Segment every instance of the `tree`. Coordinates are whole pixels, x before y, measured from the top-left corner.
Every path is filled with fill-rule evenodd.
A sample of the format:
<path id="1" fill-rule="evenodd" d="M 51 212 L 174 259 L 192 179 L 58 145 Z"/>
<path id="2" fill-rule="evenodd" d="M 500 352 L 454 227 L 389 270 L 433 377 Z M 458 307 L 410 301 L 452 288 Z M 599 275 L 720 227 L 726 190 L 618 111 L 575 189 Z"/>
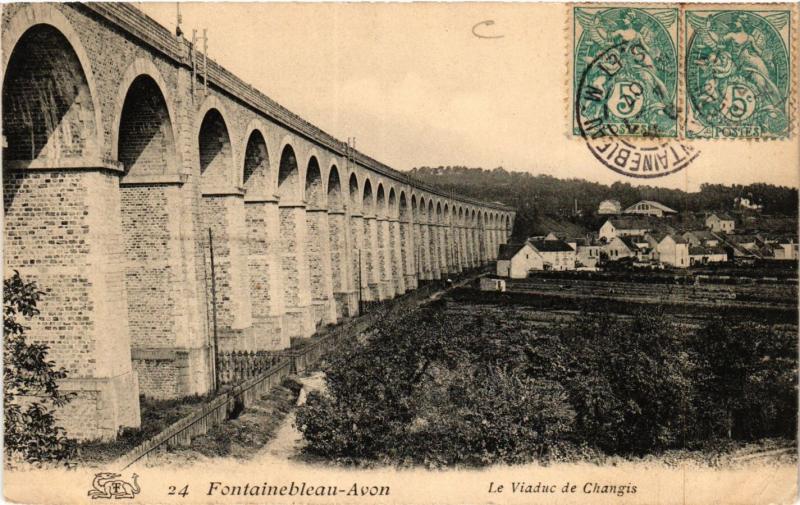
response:
<path id="1" fill-rule="evenodd" d="M 55 461 L 67 464 L 73 450 L 72 442 L 67 439 L 64 429 L 56 425 L 53 409 L 65 405 L 72 397 L 59 392 L 57 381 L 66 377 L 66 372 L 63 368 L 57 369 L 54 362 L 47 359 L 48 345 L 26 342 L 25 333 L 29 328 L 20 323 L 20 318 L 30 319 L 40 314 L 37 305 L 44 293 L 40 292 L 34 282 L 25 282 L 15 270 L 14 275 L 4 280 L 4 437 L 7 465 L 19 460 L 36 464 Z"/>

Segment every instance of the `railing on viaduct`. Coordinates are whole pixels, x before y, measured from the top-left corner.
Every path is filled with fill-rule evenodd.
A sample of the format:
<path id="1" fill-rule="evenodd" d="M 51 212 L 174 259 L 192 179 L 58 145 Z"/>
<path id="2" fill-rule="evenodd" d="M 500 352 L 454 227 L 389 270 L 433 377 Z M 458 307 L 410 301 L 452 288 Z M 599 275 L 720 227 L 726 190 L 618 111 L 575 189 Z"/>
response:
<path id="1" fill-rule="evenodd" d="M 174 35 L 130 5 L 115 3 L 63 4 L 16 4 L 5 5 L 2 15 L 3 72 L 3 154 L 5 267 L 37 282 L 45 294 L 41 316 L 32 322 L 32 335 L 50 346 L 50 356 L 69 373 L 61 388 L 77 395 L 60 413 L 71 436 L 113 438 L 120 427 L 139 425 L 139 393 L 163 399 L 203 393 L 214 387 L 215 356 L 220 353 L 282 351 L 294 337 L 308 337 L 320 327 L 357 315 L 360 307 L 398 296 L 426 282 L 488 263 L 510 234 L 514 217 L 513 209 L 444 192 L 415 180 L 359 152 L 274 102 L 211 60 L 204 59 L 188 40 Z"/>

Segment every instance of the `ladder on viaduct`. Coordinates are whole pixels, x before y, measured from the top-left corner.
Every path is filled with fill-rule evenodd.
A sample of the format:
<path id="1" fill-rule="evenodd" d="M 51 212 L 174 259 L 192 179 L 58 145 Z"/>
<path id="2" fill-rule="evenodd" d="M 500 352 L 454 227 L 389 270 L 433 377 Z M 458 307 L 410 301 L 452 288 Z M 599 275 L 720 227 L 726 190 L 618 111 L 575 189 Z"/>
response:
<path id="1" fill-rule="evenodd" d="M 206 393 L 212 386 L 212 315 L 215 311 L 219 350 L 282 350 L 292 338 L 310 336 L 317 327 L 357 315 L 359 295 L 365 301 L 387 300 L 417 287 L 418 283 L 488 263 L 511 232 L 514 210 L 437 190 L 362 154 L 271 100 L 211 60 L 203 58 L 193 45 L 127 4 L 5 4 L 2 15 L 3 81 L 2 100 L 5 273 L 17 270 L 27 279 L 36 280 L 45 297 L 29 334 L 50 347 L 50 357 L 69 373 L 61 388 L 77 394 L 60 414 L 69 435 L 78 438 L 113 438 L 120 427 L 140 425 L 139 393 L 158 399 Z M 216 274 L 211 280 L 210 253 L 213 247 Z"/>

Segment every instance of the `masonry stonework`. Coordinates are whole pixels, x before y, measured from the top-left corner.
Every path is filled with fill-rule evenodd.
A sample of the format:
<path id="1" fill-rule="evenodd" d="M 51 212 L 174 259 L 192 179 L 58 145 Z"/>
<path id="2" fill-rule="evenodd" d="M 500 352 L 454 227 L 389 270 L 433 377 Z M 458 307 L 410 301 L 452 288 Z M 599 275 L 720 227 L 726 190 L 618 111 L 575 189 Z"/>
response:
<path id="1" fill-rule="evenodd" d="M 41 315 L 30 322 L 30 339 L 49 345 L 49 357 L 69 375 L 60 386 L 76 397 L 56 414 L 71 438 L 114 438 L 121 428 L 140 424 L 139 394 L 158 399 L 206 393 L 214 387 L 213 363 L 216 341 L 222 350 L 283 350 L 293 337 L 309 337 L 319 326 L 359 315 L 359 300 L 386 300 L 415 288 L 419 279 L 437 279 L 459 267 L 455 254 L 474 266 L 485 259 L 487 242 L 502 243 L 511 231 L 512 209 L 443 193 L 354 150 L 263 95 L 210 59 L 204 81 L 191 70 L 199 55 L 189 44 L 126 3 L 32 4 L 6 4 L 2 12 L 3 75 L 3 126 L 4 274 L 15 269 L 42 289 Z M 463 245 L 454 227 L 445 228 L 436 210 L 440 206 L 450 216 L 466 212 Z M 491 213 L 506 226 L 494 226 L 494 242 L 485 236 L 474 213 Z M 343 198 L 339 180 L 349 182 L 349 198 Z M 214 250 L 214 276 L 211 272 L 211 246 Z"/>

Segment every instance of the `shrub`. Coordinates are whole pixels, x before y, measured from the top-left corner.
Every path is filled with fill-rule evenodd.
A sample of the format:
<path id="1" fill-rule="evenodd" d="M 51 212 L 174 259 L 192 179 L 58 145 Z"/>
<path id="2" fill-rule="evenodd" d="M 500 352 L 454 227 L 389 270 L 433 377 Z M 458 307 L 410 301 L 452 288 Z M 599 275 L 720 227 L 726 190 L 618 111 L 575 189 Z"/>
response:
<path id="1" fill-rule="evenodd" d="M 472 465 L 557 460 L 604 455 L 638 456 L 698 445 L 725 432 L 737 439 L 791 435 L 796 417 L 796 343 L 789 332 L 779 333 L 754 323 L 719 321 L 697 331 L 674 322 L 672 316 L 655 307 L 628 309 L 629 317 L 587 311 L 569 323 L 541 326 L 526 320 L 519 305 L 508 307 L 491 305 L 481 311 L 440 301 L 434 305 L 382 323 L 368 340 L 350 345 L 328 362 L 328 394 L 313 394 L 297 414 L 298 426 L 308 443 L 305 450 L 334 461 L 410 463 L 437 466 L 457 464 Z"/>
<path id="2" fill-rule="evenodd" d="M 25 282 L 15 270 L 14 275 L 4 280 L 4 437 L 6 461 L 10 465 L 21 459 L 29 463 L 58 462 L 67 463 L 72 454 L 74 446 L 66 437 L 63 428 L 56 425 L 53 410 L 66 404 L 71 398 L 58 390 L 57 380 L 66 377 L 66 371 L 56 368 L 54 362 L 47 359 L 48 346 L 26 342 L 25 333 L 27 329 L 18 318 L 30 319 L 40 314 L 37 305 L 42 295 L 34 282 Z"/>
<path id="3" fill-rule="evenodd" d="M 722 438 L 752 439 L 768 436 L 781 436 L 794 437 L 797 417 L 797 343 L 795 334 L 775 331 L 773 327 L 747 322 L 731 323 L 723 318 L 715 318 L 704 325 L 688 343 L 699 366 L 693 379 L 698 390 L 695 400 L 699 412 L 698 423 L 699 436 L 710 438 Z"/>

